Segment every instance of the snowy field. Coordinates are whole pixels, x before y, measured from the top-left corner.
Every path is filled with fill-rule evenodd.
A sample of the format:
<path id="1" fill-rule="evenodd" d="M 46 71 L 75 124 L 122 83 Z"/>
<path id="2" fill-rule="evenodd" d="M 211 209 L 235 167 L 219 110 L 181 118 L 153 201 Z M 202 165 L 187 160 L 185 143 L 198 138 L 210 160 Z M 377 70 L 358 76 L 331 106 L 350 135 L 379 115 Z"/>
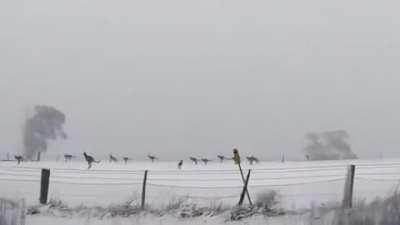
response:
<path id="1" fill-rule="evenodd" d="M 194 165 L 186 161 L 181 171 L 177 169 L 176 162 L 131 162 L 127 164 L 103 162 L 94 165 L 89 171 L 84 161 L 61 162 L 26 162 L 19 165 L 14 162 L 0 162 L 0 197 L 19 198 L 25 198 L 28 205 L 38 204 L 40 184 L 40 168 L 50 168 L 51 172 L 50 181 L 49 198 L 62 200 L 71 206 L 82 204 L 89 206 L 104 206 L 114 203 L 121 203 L 130 200 L 139 200 L 142 188 L 143 175 L 145 169 L 149 170 L 147 185 L 146 203 L 154 207 L 163 207 L 174 201 L 184 198 L 196 203 L 205 205 L 222 203 L 229 206 L 237 204 L 242 187 L 242 181 L 236 165 L 230 160 L 223 163 L 212 162 L 207 165 L 202 164 Z M 278 191 L 280 198 L 280 207 L 290 210 L 296 210 L 308 207 L 312 204 L 316 204 L 341 201 L 347 166 L 352 163 L 356 165 L 356 170 L 354 190 L 354 198 L 371 200 L 377 197 L 384 197 L 394 192 L 400 178 L 400 160 L 388 160 L 364 161 L 353 161 L 294 162 L 262 162 L 255 165 L 243 164 L 243 170 L 252 169 L 249 186 L 249 191 L 252 199 L 256 200 L 258 194 L 273 190 Z"/>
<path id="2" fill-rule="evenodd" d="M 27 220 L 27 225 L 52 225 L 56 224 L 63 225 L 188 225 L 186 224 L 195 225 L 219 225 L 223 224 L 238 225 L 248 224 L 255 225 L 263 225 L 267 224 L 272 225 L 309 225 L 308 218 L 300 215 L 292 216 L 274 217 L 268 218 L 261 216 L 255 216 L 251 218 L 248 218 L 242 221 L 229 221 L 225 216 L 191 218 L 189 223 L 187 219 L 178 218 L 171 216 L 167 216 L 156 218 L 149 216 L 144 215 L 131 218 L 110 218 L 101 220 L 93 218 L 63 218 L 36 216 L 32 217 Z"/>

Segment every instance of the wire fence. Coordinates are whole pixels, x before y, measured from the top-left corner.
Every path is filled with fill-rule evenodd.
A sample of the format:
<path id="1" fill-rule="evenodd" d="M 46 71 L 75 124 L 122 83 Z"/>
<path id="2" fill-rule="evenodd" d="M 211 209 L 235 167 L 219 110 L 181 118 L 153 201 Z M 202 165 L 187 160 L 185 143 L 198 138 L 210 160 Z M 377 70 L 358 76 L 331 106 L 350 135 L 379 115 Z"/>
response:
<path id="1" fill-rule="evenodd" d="M 292 209 L 307 207 L 312 203 L 342 202 L 347 165 L 343 164 L 336 165 L 302 166 L 263 168 L 252 169 L 248 189 L 252 199 L 256 200 L 262 194 L 272 190 L 278 193 L 282 207 Z M 231 205 L 237 204 L 243 188 L 243 183 L 240 173 L 233 169 L 222 169 L 198 170 L 193 169 L 189 170 L 149 170 L 146 185 L 146 204 L 168 205 L 173 201 L 185 199 L 202 204 L 208 204 L 216 201 Z M 90 204 L 97 205 L 115 203 L 131 200 L 140 201 L 142 193 L 144 170 L 109 169 L 93 170 L 70 168 L 52 168 L 50 178 L 49 197 L 63 200 L 71 204 Z M 354 199 L 370 199 L 386 196 L 396 190 L 399 185 L 400 175 L 400 163 L 365 163 L 357 165 L 355 174 L 354 193 Z M 41 175 L 41 168 L 24 166 L 18 167 L 10 167 L 0 166 L 0 194 L 7 196 L 16 196 L 26 198 L 28 203 L 35 203 L 39 199 Z"/>

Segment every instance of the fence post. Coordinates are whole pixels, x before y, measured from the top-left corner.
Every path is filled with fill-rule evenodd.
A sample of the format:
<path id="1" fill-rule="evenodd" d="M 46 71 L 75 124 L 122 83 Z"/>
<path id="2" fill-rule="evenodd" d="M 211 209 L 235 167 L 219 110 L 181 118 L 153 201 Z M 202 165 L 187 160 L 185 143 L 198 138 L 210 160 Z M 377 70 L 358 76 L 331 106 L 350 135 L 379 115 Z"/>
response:
<path id="1" fill-rule="evenodd" d="M 348 170 L 345 185 L 344 190 L 344 194 L 343 199 L 342 206 L 344 209 L 348 208 L 352 208 L 353 193 L 354 185 L 355 167 L 355 165 L 350 165 L 348 168 Z"/>
<path id="2" fill-rule="evenodd" d="M 238 165 L 242 179 L 244 186 L 246 182 L 244 175 L 243 176 L 243 171 L 241 167 L 241 166 L 240 162 Z M 246 194 L 250 205 L 252 205 L 252 203 L 249 193 L 248 189 L 246 187 Z"/>
<path id="3" fill-rule="evenodd" d="M 251 170 L 249 168 L 248 172 L 243 188 L 242 192 L 240 196 L 240 199 L 238 204 L 240 207 L 243 203 L 244 198 L 246 193 L 248 194 L 248 192 L 247 188 L 250 177 Z M 249 200 L 250 202 L 250 197 Z M 251 202 L 250 203 L 251 205 Z"/>
<path id="4" fill-rule="evenodd" d="M 145 200 L 146 190 L 146 186 L 147 180 L 148 170 L 145 170 L 144 175 L 144 177 L 142 187 L 142 194 L 141 209 L 143 210 L 145 207 Z"/>
<path id="5" fill-rule="evenodd" d="M 47 203 L 48 193 L 49 184 L 50 170 L 48 169 L 42 169 L 41 174 L 41 180 L 40 197 L 40 202 L 41 204 L 45 204 Z"/>

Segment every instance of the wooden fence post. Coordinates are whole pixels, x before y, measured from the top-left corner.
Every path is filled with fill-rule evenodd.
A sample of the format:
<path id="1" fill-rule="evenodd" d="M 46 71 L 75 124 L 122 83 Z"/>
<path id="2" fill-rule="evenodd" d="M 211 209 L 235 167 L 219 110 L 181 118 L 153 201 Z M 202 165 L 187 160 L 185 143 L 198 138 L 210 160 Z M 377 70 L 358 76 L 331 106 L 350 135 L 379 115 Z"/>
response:
<path id="1" fill-rule="evenodd" d="M 142 194 L 141 209 L 143 210 L 145 207 L 145 200 L 146 190 L 146 186 L 147 180 L 148 170 L 145 170 L 144 175 L 144 177 L 142 187 Z"/>
<path id="2" fill-rule="evenodd" d="M 250 177 L 251 170 L 249 168 L 248 172 L 243 188 L 240 198 L 238 205 L 240 206 L 244 203 L 243 202 L 246 192 L 248 195 L 248 191 L 247 188 Z M 249 197 L 250 204 L 252 204 L 250 200 L 250 199 Z"/>
<path id="3" fill-rule="evenodd" d="M 355 165 L 350 165 L 348 168 L 348 170 L 345 185 L 344 190 L 344 194 L 343 199 L 342 206 L 344 209 L 348 208 L 352 208 L 353 193 L 354 185 L 355 167 Z"/>
<path id="4" fill-rule="evenodd" d="M 40 196 L 40 203 L 42 204 L 46 204 L 47 202 L 48 194 L 49 184 L 50 170 L 48 169 L 42 169 L 41 174 L 41 179 Z"/>
<path id="5" fill-rule="evenodd" d="M 246 180 L 244 176 L 243 171 L 241 167 L 240 163 L 238 164 L 242 179 L 244 186 L 246 182 Z M 247 187 L 246 188 L 246 194 L 250 205 L 252 205 L 252 203 Z"/>

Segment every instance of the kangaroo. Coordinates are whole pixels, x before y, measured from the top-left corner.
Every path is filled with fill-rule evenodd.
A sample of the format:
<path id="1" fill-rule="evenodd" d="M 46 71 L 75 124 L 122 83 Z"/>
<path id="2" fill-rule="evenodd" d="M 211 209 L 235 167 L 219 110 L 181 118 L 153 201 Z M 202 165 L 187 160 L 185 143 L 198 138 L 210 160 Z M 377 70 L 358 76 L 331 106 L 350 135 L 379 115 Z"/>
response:
<path id="1" fill-rule="evenodd" d="M 111 154 L 109 156 L 109 161 L 112 162 L 117 162 L 118 160 L 116 157 Z"/>
<path id="2" fill-rule="evenodd" d="M 254 162 L 257 163 L 259 162 L 258 158 L 257 158 L 253 156 L 250 156 L 246 157 L 250 165 L 253 165 Z"/>
<path id="3" fill-rule="evenodd" d="M 128 161 L 128 160 L 132 159 L 128 157 L 123 157 L 123 160 L 126 165 Z"/>
<path id="4" fill-rule="evenodd" d="M 71 159 L 77 157 L 70 154 L 64 154 L 65 163 L 66 162 L 71 161 Z"/>
<path id="5" fill-rule="evenodd" d="M 17 161 L 18 165 L 19 164 L 24 160 L 22 156 L 20 155 L 15 155 L 14 157 Z"/>
<path id="6" fill-rule="evenodd" d="M 148 155 L 148 157 L 152 162 L 153 164 L 154 162 L 154 161 L 158 159 L 157 157 L 152 155 Z"/>
<path id="7" fill-rule="evenodd" d="M 206 165 L 209 163 L 207 162 L 213 161 L 206 158 L 202 158 L 201 161 L 204 161 L 202 162 Z"/>
<path id="8" fill-rule="evenodd" d="M 194 157 L 190 157 L 190 159 L 196 166 L 198 163 L 198 159 Z"/>
<path id="9" fill-rule="evenodd" d="M 181 169 L 183 164 L 183 160 L 180 160 L 178 164 L 178 169 Z"/>
<path id="10" fill-rule="evenodd" d="M 224 163 L 223 162 L 225 158 L 225 156 L 221 155 L 217 155 L 218 159 L 219 157 L 220 163 Z"/>
<path id="11" fill-rule="evenodd" d="M 92 165 L 93 162 L 98 163 L 101 161 L 97 161 L 91 156 L 86 154 L 88 153 L 84 152 L 83 154 L 85 158 L 86 162 L 87 160 L 88 165 L 88 169 L 90 169 Z"/>

